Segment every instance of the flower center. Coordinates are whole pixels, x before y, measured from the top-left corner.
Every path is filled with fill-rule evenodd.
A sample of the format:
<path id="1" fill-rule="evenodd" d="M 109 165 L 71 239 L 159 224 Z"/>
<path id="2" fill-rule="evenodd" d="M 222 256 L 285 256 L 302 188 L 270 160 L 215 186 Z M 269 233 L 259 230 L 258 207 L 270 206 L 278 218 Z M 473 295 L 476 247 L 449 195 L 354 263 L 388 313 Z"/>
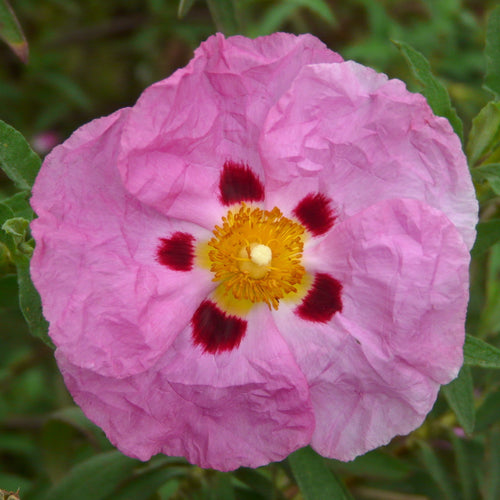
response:
<path id="1" fill-rule="evenodd" d="M 306 272 L 301 263 L 305 230 L 302 225 L 285 217 L 277 207 L 269 211 L 251 207 L 242 202 L 238 211 L 230 210 L 222 220 L 222 227 L 216 225 L 212 239 L 208 242 L 209 250 L 210 269 L 214 274 L 213 281 L 220 281 L 224 289 L 224 295 L 232 294 L 234 298 L 248 300 L 254 303 L 264 302 L 270 307 L 278 309 L 280 299 L 291 293 L 297 292 L 296 285 L 300 284 Z"/>

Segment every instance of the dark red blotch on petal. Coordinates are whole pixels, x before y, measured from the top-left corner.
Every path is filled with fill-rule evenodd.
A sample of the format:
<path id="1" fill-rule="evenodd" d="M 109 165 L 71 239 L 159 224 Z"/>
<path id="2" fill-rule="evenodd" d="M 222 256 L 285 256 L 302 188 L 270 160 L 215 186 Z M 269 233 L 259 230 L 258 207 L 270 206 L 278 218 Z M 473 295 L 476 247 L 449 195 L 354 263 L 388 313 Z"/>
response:
<path id="1" fill-rule="evenodd" d="M 160 238 L 161 243 L 157 251 L 157 258 L 160 263 L 176 271 L 189 271 L 193 269 L 194 253 L 194 243 L 195 239 L 190 233 L 176 232 L 169 238 Z"/>
<path id="2" fill-rule="evenodd" d="M 335 219 L 334 213 L 330 206 L 330 200 L 324 195 L 320 193 L 313 194 L 311 193 L 302 199 L 293 211 L 294 214 L 299 220 L 314 236 L 318 236 L 324 234 L 333 226 Z"/>
<path id="3" fill-rule="evenodd" d="M 264 186 L 254 172 L 247 166 L 243 164 L 230 161 L 225 161 L 221 175 L 219 185 L 221 202 L 225 205 L 230 205 L 236 203 L 240 203 L 244 201 L 264 201 Z"/>
<path id="4" fill-rule="evenodd" d="M 232 315 L 228 315 L 221 310 L 211 301 L 205 300 L 198 308 L 194 314 L 192 320 L 194 344 L 202 347 L 204 351 L 213 354 L 225 351 L 229 351 L 238 347 L 246 331 L 247 325 L 247 321 Z"/>
<path id="5" fill-rule="evenodd" d="M 321 273 L 317 273 L 311 288 L 302 302 L 295 311 L 302 319 L 315 322 L 328 322 L 336 312 L 342 312 L 342 306 L 341 296 L 342 286 L 340 282 L 327 274 Z"/>

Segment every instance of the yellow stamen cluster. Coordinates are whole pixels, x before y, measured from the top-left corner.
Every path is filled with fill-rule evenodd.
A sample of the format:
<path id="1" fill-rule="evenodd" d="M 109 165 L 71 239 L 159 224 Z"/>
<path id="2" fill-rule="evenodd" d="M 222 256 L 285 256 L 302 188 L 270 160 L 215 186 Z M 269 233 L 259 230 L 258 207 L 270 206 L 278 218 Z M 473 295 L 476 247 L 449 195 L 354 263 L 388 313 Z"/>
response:
<path id="1" fill-rule="evenodd" d="M 214 274 L 213 281 L 220 281 L 225 290 L 224 295 L 231 293 L 235 299 L 249 300 L 254 303 L 263 302 L 277 310 L 281 299 L 290 293 L 297 292 L 297 286 L 302 280 L 306 271 L 301 263 L 305 230 L 302 225 L 285 217 L 276 206 L 270 211 L 248 206 L 242 203 L 238 211 L 230 210 L 222 220 L 222 227 L 216 226 L 213 232 L 213 238 L 208 242 L 209 250 L 210 269 Z"/>

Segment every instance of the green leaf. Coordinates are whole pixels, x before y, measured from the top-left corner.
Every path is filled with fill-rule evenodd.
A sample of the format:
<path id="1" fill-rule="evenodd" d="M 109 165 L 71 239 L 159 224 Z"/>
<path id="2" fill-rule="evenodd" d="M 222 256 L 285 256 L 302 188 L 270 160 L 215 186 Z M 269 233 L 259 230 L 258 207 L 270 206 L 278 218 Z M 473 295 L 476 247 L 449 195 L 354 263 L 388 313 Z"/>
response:
<path id="1" fill-rule="evenodd" d="M 5 204 L 0 202 L 0 227 L 2 227 L 5 222 L 10 219 L 14 218 L 14 212 Z M 9 237 L 5 231 L 0 231 L 0 241 L 7 245 L 10 250 L 14 250 L 14 246 L 13 243 L 12 238 Z"/>
<path id="2" fill-rule="evenodd" d="M 248 33 L 250 37 L 254 37 L 266 35 L 279 30 L 283 25 L 298 8 L 294 2 L 281 2 L 273 5 L 268 9 L 265 12 L 260 19 L 259 23 L 256 23 L 249 27 Z"/>
<path id="3" fill-rule="evenodd" d="M 209 492 L 206 496 L 207 499 L 214 500 L 236 500 L 235 492 L 231 480 L 231 475 L 224 473 L 217 473 L 214 480 L 209 486 Z"/>
<path id="4" fill-rule="evenodd" d="M 218 30 L 228 36 L 236 34 L 239 32 L 239 27 L 236 14 L 235 4 L 235 0 L 207 0 L 207 2 L 211 15 Z"/>
<path id="5" fill-rule="evenodd" d="M 186 476 L 187 468 L 167 468 L 163 467 L 142 471 L 134 475 L 122 486 L 108 497 L 107 500 L 132 500 L 149 499 L 162 486 L 168 481 L 177 478 Z"/>
<path id="6" fill-rule="evenodd" d="M 450 406 L 454 412 L 458 421 L 468 435 L 474 431 L 475 415 L 475 411 L 473 393 L 473 382 L 471 372 L 469 366 L 463 366 L 457 378 L 447 385 L 443 387 L 443 392 Z"/>
<path id="7" fill-rule="evenodd" d="M 485 222 L 481 222 L 476 226 L 477 234 L 475 242 L 470 254 L 474 257 L 478 257 L 486 251 L 493 245 L 500 241 L 500 219 L 493 219 Z"/>
<path id="8" fill-rule="evenodd" d="M 489 451 L 490 465 L 488 473 L 488 480 L 486 485 L 485 500 L 498 500 L 500 497 L 500 432 L 494 431 L 491 436 L 489 447 Z"/>
<path id="9" fill-rule="evenodd" d="M 409 65 L 415 77 L 424 87 L 422 92 L 429 104 L 435 114 L 447 118 L 458 136 L 462 139 L 463 131 L 462 123 L 451 103 L 450 98 L 447 91 L 441 82 L 432 74 L 430 65 L 428 61 L 422 54 L 403 42 L 399 41 L 393 41 L 402 53 Z"/>
<path id="10" fill-rule="evenodd" d="M 16 185 L 20 189 L 27 190 L 31 189 L 41 164 L 41 160 L 31 149 L 24 137 L 12 127 L 0 120 L 0 166 L 5 173 Z"/>
<path id="11" fill-rule="evenodd" d="M 242 467 L 237 470 L 233 473 L 236 478 L 257 493 L 264 499 L 269 500 L 284 500 L 285 498 L 275 484 L 260 471 Z"/>
<path id="12" fill-rule="evenodd" d="M 500 97 L 500 5 L 492 11 L 489 18 L 486 36 L 486 46 L 485 51 L 487 63 L 487 68 L 485 82 L 485 87 L 498 97 Z"/>
<path id="13" fill-rule="evenodd" d="M 489 102 L 472 121 L 472 126 L 467 145 L 466 150 L 470 165 L 473 166 L 486 155 L 491 152 L 500 140 L 500 102 Z"/>
<path id="14" fill-rule="evenodd" d="M 478 173 L 480 176 L 488 181 L 492 189 L 496 194 L 500 195 L 500 163 L 495 163 L 473 168 L 473 173 Z"/>
<path id="15" fill-rule="evenodd" d="M 284 4 L 285 3 L 293 3 L 297 6 L 306 8 L 317 15 L 325 21 L 332 25 L 336 25 L 336 20 L 331 8 L 325 0 L 285 0 Z"/>
<path id="16" fill-rule="evenodd" d="M 480 339 L 467 334 L 466 337 L 464 347 L 464 364 L 471 366 L 477 366 L 485 368 L 493 368 L 500 369 L 500 349 L 497 348 L 487 343 Z"/>
<path id="17" fill-rule="evenodd" d="M 321 457 L 309 447 L 305 447 L 296 451 L 289 456 L 288 460 L 294 476 L 301 490 L 303 496 L 305 500 L 331 499 L 340 500 L 347 500 L 352 498 L 335 474 L 327 466 L 324 459 Z"/>
<path id="18" fill-rule="evenodd" d="M 125 456 L 117 451 L 112 451 L 97 455 L 77 465 L 56 485 L 49 490 L 43 500 L 103 500 L 116 490 L 119 486 L 131 476 L 133 470 L 139 463 L 138 461 Z"/>
<path id="19" fill-rule="evenodd" d="M 44 469 L 54 483 L 59 482 L 64 476 L 68 474 L 71 467 L 76 461 L 88 456 L 95 454 L 96 450 L 101 451 L 112 448 L 104 434 L 97 426 L 87 419 L 81 410 L 75 406 L 70 406 L 49 414 L 42 427 L 40 434 L 40 439 L 44 455 Z"/>
<path id="20" fill-rule="evenodd" d="M 455 457 L 455 462 L 457 471 L 457 475 L 461 486 L 461 491 L 463 496 L 463 500 L 475 500 L 475 487 L 474 464 L 474 460 L 470 451 L 467 447 L 467 443 L 462 439 L 458 437 L 452 429 L 450 429 L 450 439 L 452 443 Z"/>
<path id="21" fill-rule="evenodd" d="M 21 257 L 16 263 L 18 280 L 20 308 L 32 334 L 39 338 L 52 348 L 55 348 L 48 335 L 48 323 L 42 313 L 41 299 L 31 280 L 29 265 L 29 260 L 25 257 Z"/>
<path id="22" fill-rule="evenodd" d="M 22 238 L 24 239 L 29 230 L 29 221 L 23 218 L 19 217 L 15 217 L 5 221 L 1 226 L 2 230 L 16 238 Z"/>
<path id="23" fill-rule="evenodd" d="M 421 441 L 419 442 L 420 450 L 420 457 L 428 473 L 438 486 L 443 494 L 443 498 L 450 500 L 456 500 L 457 496 L 451 480 L 441 461 L 438 457 L 435 452 L 427 443 Z"/>
<path id="24" fill-rule="evenodd" d="M 403 480 L 408 477 L 412 471 L 412 467 L 405 462 L 400 458 L 396 458 L 380 450 L 374 450 L 363 455 L 359 456 L 354 460 L 350 462 L 338 462 L 337 468 L 340 472 L 361 477 L 374 477 L 378 479 L 399 480 Z"/>
<path id="25" fill-rule="evenodd" d="M 30 191 L 21 191 L 8 198 L 3 199 L 1 203 L 6 206 L 12 211 L 13 215 L 12 217 L 21 217 L 30 221 L 34 219 L 34 214 L 29 204 L 28 199 L 30 195 Z"/>
<path id="26" fill-rule="evenodd" d="M 500 418 L 500 390 L 496 390 L 496 391 L 488 394 L 482 403 L 479 407 L 477 411 L 477 423 L 476 432 L 483 432 L 488 429 L 491 425 L 496 423 Z"/>
<path id="27" fill-rule="evenodd" d="M 250 36 L 255 37 L 269 34 L 282 29 L 284 24 L 301 8 L 306 8 L 316 14 L 330 24 L 335 25 L 336 21 L 331 9 L 323 0 L 287 0 L 273 4 L 262 16 L 258 23 L 250 27 L 249 32 Z"/>
<path id="28" fill-rule="evenodd" d="M 14 13 L 7 0 L 0 0 L 0 36 L 10 47 L 14 52 L 24 63 L 28 63 L 29 53 L 28 43 L 25 38 L 20 25 Z"/>
<path id="29" fill-rule="evenodd" d="M 196 0 L 181 0 L 179 1 L 178 12 L 178 17 L 181 18 L 185 17 L 191 8 L 195 1 Z"/>

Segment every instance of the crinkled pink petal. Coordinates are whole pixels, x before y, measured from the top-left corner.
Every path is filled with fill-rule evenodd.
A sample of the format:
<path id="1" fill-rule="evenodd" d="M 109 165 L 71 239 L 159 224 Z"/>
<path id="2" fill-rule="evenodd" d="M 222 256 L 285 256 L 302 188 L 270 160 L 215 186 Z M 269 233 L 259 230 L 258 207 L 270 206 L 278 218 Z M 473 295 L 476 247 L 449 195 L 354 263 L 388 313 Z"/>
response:
<path id="1" fill-rule="evenodd" d="M 214 287 L 210 273 L 198 268 L 188 273 L 172 271 L 159 263 L 156 254 L 160 239 L 175 231 L 185 231 L 206 239 L 209 233 L 191 224 L 167 219 L 152 209 L 141 205 L 124 190 L 115 167 L 116 155 L 122 126 L 128 109 L 88 124 L 75 133 L 65 144 L 55 149 L 46 160 L 34 187 L 31 203 L 39 218 L 32 223 L 32 231 L 37 243 L 31 265 L 33 280 L 42 297 L 44 314 L 50 323 L 50 337 L 71 363 L 105 375 L 127 376 L 144 370 L 158 359 L 179 332 L 185 328 L 199 303 Z"/>
<path id="2" fill-rule="evenodd" d="M 346 461 L 389 442 L 395 435 L 408 433 L 420 425 L 432 407 L 440 385 L 402 360 L 392 363 L 380 358 L 358 343 L 350 331 L 344 330 L 343 325 L 334 319 L 330 324 L 311 324 L 296 317 L 292 308 L 285 307 L 276 314 L 276 321 L 308 380 L 316 421 L 316 426 L 311 442 L 314 449 L 324 456 Z"/>
<path id="3" fill-rule="evenodd" d="M 87 416 L 103 428 L 111 442 L 128 455 L 144 460 L 159 452 L 174 456 L 185 456 L 192 463 L 221 470 L 232 470 L 240 466 L 255 467 L 283 459 L 294 450 L 309 443 L 314 429 L 314 420 L 307 384 L 293 357 L 273 324 L 268 309 L 261 308 L 253 312 L 248 331 L 239 349 L 215 356 L 203 354 L 202 349 L 193 346 L 190 329 L 186 329 L 175 341 L 165 355 L 148 371 L 123 379 L 102 376 L 73 365 L 58 350 L 58 362 L 70 391 Z"/>
<path id="4" fill-rule="evenodd" d="M 402 81 L 390 79 L 370 69 L 350 61 L 337 64 L 311 64 L 303 68 L 287 91 L 269 113 L 261 137 L 261 149 L 267 181 L 267 203 L 291 210 L 296 198 L 290 199 L 289 192 L 301 198 L 310 192 L 312 185 L 332 198 L 341 216 L 348 217 L 378 201 L 400 197 L 419 199 L 444 212 L 457 227 L 470 249 L 474 241 L 478 207 L 466 160 L 457 137 L 446 119 L 434 116 L 423 96 L 408 92 Z"/>
<path id="5" fill-rule="evenodd" d="M 359 342 L 391 361 L 399 357 L 442 385 L 455 378 L 462 363 L 462 347 L 465 333 L 464 327 L 468 297 L 468 274 L 469 254 L 455 226 L 438 211 L 416 200 L 400 199 L 381 202 L 340 223 L 317 245 L 310 248 L 309 257 L 324 272 L 330 273 L 343 284 L 342 296 L 343 310 L 338 319 Z"/>
<path id="6" fill-rule="evenodd" d="M 283 305 L 274 315 L 276 323 L 295 356 L 310 385 L 316 420 L 316 427 L 312 443 L 316 450 L 326 456 L 346 460 L 386 443 L 397 434 L 405 434 L 419 426 L 434 403 L 440 384 L 446 384 L 456 376 L 461 365 L 465 317 L 468 295 L 467 284 L 468 252 L 458 231 L 439 211 L 415 200 L 390 200 L 378 203 L 335 226 L 325 239 L 305 251 L 305 262 L 311 271 L 326 272 L 342 283 L 342 311 L 336 314 L 329 323 L 309 323 L 298 318 L 293 307 Z"/>
<path id="7" fill-rule="evenodd" d="M 142 95 L 133 109 L 124 128 L 119 166 L 126 188 L 141 201 L 150 205 L 167 215 L 191 221 L 211 229 L 227 211 L 220 205 L 217 195 L 220 172 L 225 161 L 230 160 L 248 164 L 259 176 L 264 177 L 257 142 L 267 113 L 291 83 L 304 64 L 342 61 L 341 57 L 328 49 L 317 39 L 309 35 L 296 36 L 282 33 L 254 40 L 241 37 L 225 38 L 219 34 L 210 38 L 197 49 L 194 58 L 186 68 L 177 71 L 170 77 L 148 88 Z"/>

